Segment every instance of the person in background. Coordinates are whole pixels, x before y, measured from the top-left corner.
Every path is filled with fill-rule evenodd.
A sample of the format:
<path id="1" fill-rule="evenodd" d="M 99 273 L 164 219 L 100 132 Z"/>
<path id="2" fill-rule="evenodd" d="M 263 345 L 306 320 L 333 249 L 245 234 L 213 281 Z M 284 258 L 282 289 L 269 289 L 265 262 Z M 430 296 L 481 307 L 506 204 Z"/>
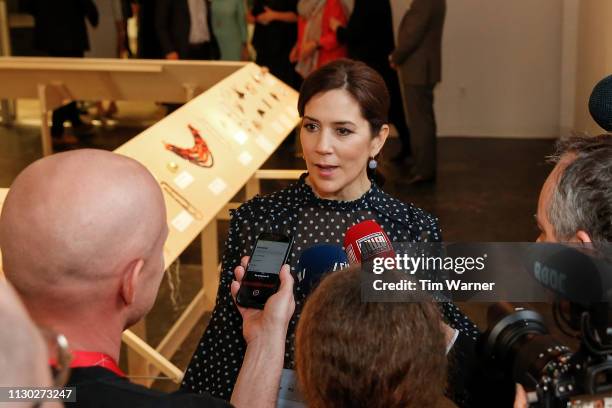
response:
<path id="1" fill-rule="evenodd" d="M 330 23 L 334 19 L 342 25 L 346 24 L 349 11 L 343 4 L 341 0 L 299 0 L 298 5 L 298 37 L 296 43 L 291 51 L 290 60 L 296 64 L 295 70 L 304 78 L 312 72 L 327 63 L 347 56 L 346 46 L 339 44 Z"/>
<path id="2" fill-rule="evenodd" d="M 400 86 L 397 74 L 390 66 L 388 62 L 388 56 L 395 48 L 393 29 L 393 23 L 390 4 L 388 0 L 375 1 L 361 0 L 355 0 L 353 10 L 346 26 L 342 25 L 339 20 L 332 18 L 329 24 L 335 33 L 339 43 L 347 46 L 349 58 L 364 62 L 377 71 L 384 79 L 389 90 L 391 100 L 389 113 L 390 121 L 396 128 L 401 144 L 401 150 L 391 159 L 399 164 L 410 158 L 410 133 L 405 116 Z"/>
<path id="3" fill-rule="evenodd" d="M 220 52 L 220 59 L 228 61 L 245 61 L 249 60 L 249 56 L 247 42 L 247 36 L 245 0 L 211 0 L 211 19 L 213 30 L 219 46 Z"/>
<path id="4" fill-rule="evenodd" d="M 124 2 L 120 0 L 95 0 L 100 16 L 99 23 L 97 27 L 88 26 L 88 33 L 90 40 L 91 49 L 86 54 L 86 58 L 120 58 L 126 53 L 127 35 L 127 18 L 125 14 Z M 118 111 L 115 101 L 109 101 L 108 108 L 105 109 L 102 101 L 96 102 L 97 118 L 103 120 L 112 118 Z"/>
<path id="5" fill-rule="evenodd" d="M 143 59 L 160 59 L 164 58 L 155 25 L 155 11 L 157 7 L 157 0 L 131 0 L 134 10 L 134 14 L 136 14 L 138 23 L 137 44 L 137 57 Z"/>
<path id="6" fill-rule="evenodd" d="M 249 20 L 255 24 L 252 41 L 252 45 L 256 53 L 256 63 L 261 66 L 267 67 L 272 74 L 297 90 L 301 82 L 289 57 L 291 50 L 297 39 L 297 0 L 254 0 L 248 16 Z"/>
<path id="7" fill-rule="evenodd" d="M 411 134 L 411 152 L 414 159 L 411 171 L 404 183 L 409 184 L 435 181 L 437 162 L 437 130 L 434 108 L 434 88 L 441 79 L 442 50 L 442 38 L 446 9 L 446 0 L 413 0 L 408 11 L 401 21 L 395 50 L 389 55 L 390 65 L 398 71 L 403 88 L 404 106 Z"/>
<path id="8" fill-rule="evenodd" d="M 219 49 L 211 26 L 211 9 L 209 0 L 156 0 L 155 20 L 157 32 L 164 57 L 170 60 L 211 60 L 219 58 Z"/>
<path id="9" fill-rule="evenodd" d="M 51 57 L 75 57 L 82 58 L 89 47 L 89 40 L 85 23 L 86 18 L 95 28 L 98 24 L 99 18 L 98 10 L 92 0 L 26 0 L 23 8 L 33 15 L 35 24 L 34 33 L 34 47 Z M 74 144 L 78 141 L 74 136 L 81 138 L 92 135 L 92 127 L 81 120 L 76 100 L 54 110 L 52 116 L 51 136 L 55 144 Z M 74 135 L 72 137 L 64 135 L 64 123 L 67 121 L 71 123 Z"/>
<path id="10" fill-rule="evenodd" d="M 440 311 L 433 302 L 389 303 L 361 302 L 361 267 L 353 267 L 327 275 L 307 300 L 302 312 L 296 333 L 296 369 L 300 387 L 309 408 L 348 408 L 357 407 L 380 408 L 408 408 L 437 407 L 443 398 L 446 385 L 447 363 L 446 353 L 447 341 L 443 332 Z"/>

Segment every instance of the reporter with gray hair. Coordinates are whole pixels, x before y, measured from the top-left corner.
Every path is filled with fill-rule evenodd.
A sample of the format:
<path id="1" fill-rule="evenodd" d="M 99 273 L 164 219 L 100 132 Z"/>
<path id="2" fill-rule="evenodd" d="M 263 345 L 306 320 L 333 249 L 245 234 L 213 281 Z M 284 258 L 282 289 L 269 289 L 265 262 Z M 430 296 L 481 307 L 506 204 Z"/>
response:
<path id="1" fill-rule="evenodd" d="M 540 233 L 536 242 L 554 243 L 558 242 L 603 244 L 612 241 L 612 134 L 604 134 L 597 136 L 576 136 L 557 141 L 555 153 L 548 158 L 555 166 L 543 184 L 538 201 L 536 220 Z M 528 398 L 522 386 L 517 384 L 514 408 L 527 408 Z"/>
<path id="2" fill-rule="evenodd" d="M 595 137 L 573 137 L 559 141 L 554 155 L 550 158 L 555 166 L 543 185 L 539 198 L 536 219 L 540 233 L 537 242 L 570 242 L 603 243 L 612 241 L 612 134 L 603 134 Z"/>

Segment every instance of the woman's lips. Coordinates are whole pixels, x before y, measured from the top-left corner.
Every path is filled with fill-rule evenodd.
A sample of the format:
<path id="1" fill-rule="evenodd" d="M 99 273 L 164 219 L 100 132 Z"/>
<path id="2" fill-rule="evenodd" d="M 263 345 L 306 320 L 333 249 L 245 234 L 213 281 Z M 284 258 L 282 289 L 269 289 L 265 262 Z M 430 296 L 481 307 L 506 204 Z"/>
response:
<path id="1" fill-rule="evenodd" d="M 339 166 L 328 165 L 318 164 L 314 165 L 317 167 L 319 174 L 323 177 L 331 177 L 334 173 L 334 172 L 338 167 Z"/>

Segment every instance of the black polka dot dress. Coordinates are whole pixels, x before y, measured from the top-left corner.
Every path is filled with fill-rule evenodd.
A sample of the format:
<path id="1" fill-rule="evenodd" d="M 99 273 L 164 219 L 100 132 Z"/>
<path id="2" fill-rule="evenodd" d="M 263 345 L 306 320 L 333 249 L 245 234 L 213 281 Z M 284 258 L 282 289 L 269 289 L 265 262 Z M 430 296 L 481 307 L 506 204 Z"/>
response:
<path id="1" fill-rule="evenodd" d="M 391 197 L 373 183 L 371 189 L 355 201 L 337 201 L 318 198 L 305 182 L 306 173 L 296 183 L 283 190 L 267 196 L 258 196 L 240 206 L 233 215 L 223 257 L 220 284 L 215 308 L 210 321 L 186 371 L 182 386 L 183 390 L 200 393 L 206 392 L 229 401 L 246 349 L 242 334 L 242 319 L 231 297 L 230 290 L 234 269 L 240 262 L 241 257 L 251 254 L 257 237 L 262 232 L 281 233 L 295 237 L 289 260 L 293 273 L 301 253 L 312 245 L 323 243 L 342 245 L 345 231 L 352 226 L 364 220 L 372 219 L 382 227 L 392 242 L 441 242 L 441 235 L 436 218 L 422 210 Z M 465 338 L 475 340 L 478 333 L 476 326 L 451 303 L 444 303 L 442 308 L 446 321 Z M 294 346 L 295 330 L 306 295 L 305 289 L 297 282 L 295 291 L 296 311 L 289 325 L 286 343 L 285 368 L 294 368 Z"/>

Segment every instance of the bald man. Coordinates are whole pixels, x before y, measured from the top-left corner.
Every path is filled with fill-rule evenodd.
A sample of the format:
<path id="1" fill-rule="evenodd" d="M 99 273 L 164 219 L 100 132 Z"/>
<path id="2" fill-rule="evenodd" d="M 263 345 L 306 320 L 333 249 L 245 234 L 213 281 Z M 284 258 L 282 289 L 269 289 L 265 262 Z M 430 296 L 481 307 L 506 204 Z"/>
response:
<path id="1" fill-rule="evenodd" d="M 163 246 L 168 233 L 164 200 L 157 181 L 142 165 L 131 159 L 109 152 L 94 150 L 79 150 L 46 157 L 27 167 L 15 180 L 6 199 L 0 219 L 0 246 L 5 274 L 20 295 L 35 322 L 67 337 L 74 355 L 73 370 L 69 384 L 77 387 L 77 406 L 116 407 L 150 406 L 156 403 L 173 406 L 226 407 L 227 403 L 205 395 L 175 393 L 166 395 L 130 383 L 118 367 L 122 332 L 143 317 L 153 305 L 164 271 Z M 247 357 L 240 372 L 239 387 L 232 396 L 231 402 L 237 407 L 257 406 L 268 407 L 275 406 L 283 360 L 285 338 L 288 322 L 294 309 L 293 279 L 285 266 L 281 272 L 281 287 L 278 293 L 270 298 L 263 311 L 240 309 L 243 319 L 243 333 L 247 342 Z M 237 267 L 235 275 L 239 282 L 243 275 L 243 267 Z M 241 283 L 233 282 L 232 293 L 236 293 Z"/>

